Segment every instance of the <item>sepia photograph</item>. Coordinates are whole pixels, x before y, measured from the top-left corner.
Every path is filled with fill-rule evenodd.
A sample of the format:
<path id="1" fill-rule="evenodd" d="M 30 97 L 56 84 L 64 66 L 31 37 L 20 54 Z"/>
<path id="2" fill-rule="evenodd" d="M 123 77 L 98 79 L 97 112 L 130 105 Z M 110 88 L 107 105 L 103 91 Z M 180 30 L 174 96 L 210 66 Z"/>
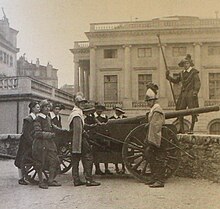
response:
<path id="1" fill-rule="evenodd" d="M 220 0 L 56 0 L 0 0 L 0 209 L 220 209 L 220 184 Z"/>

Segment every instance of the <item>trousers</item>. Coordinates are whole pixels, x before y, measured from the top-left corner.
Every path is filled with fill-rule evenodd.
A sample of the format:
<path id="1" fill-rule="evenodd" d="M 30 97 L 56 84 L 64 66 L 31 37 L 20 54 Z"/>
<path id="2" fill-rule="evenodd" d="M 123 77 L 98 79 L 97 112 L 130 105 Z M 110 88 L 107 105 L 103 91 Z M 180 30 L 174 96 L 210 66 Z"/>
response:
<path id="1" fill-rule="evenodd" d="M 82 141 L 82 149 L 81 153 L 72 153 L 72 176 L 74 181 L 78 181 L 80 180 L 79 173 L 79 164 L 80 160 L 82 161 L 83 169 L 84 169 L 84 173 L 86 181 L 91 181 L 92 179 L 92 175 L 93 159 L 92 150 L 86 138 L 83 138 Z"/>

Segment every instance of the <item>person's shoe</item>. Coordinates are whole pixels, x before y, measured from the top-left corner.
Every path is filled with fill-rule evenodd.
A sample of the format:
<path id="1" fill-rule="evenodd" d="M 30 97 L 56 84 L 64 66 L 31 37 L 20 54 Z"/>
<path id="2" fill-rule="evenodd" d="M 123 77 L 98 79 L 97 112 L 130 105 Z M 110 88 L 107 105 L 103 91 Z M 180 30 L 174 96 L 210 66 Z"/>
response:
<path id="1" fill-rule="evenodd" d="M 149 187 L 154 188 L 160 188 L 164 187 L 164 183 L 157 181 L 156 182 L 150 185 L 149 186 Z"/>
<path id="2" fill-rule="evenodd" d="M 73 182 L 74 186 L 79 186 L 86 185 L 86 182 L 81 181 L 79 180 L 80 181 L 75 181 Z"/>
<path id="3" fill-rule="evenodd" d="M 105 175 L 105 173 L 104 173 L 100 170 L 96 170 L 95 173 L 95 175 Z"/>
<path id="4" fill-rule="evenodd" d="M 146 185 L 151 185 L 155 183 L 155 180 L 152 179 L 145 182 Z"/>
<path id="5" fill-rule="evenodd" d="M 40 182 L 39 184 L 39 188 L 44 189 L 48 189 L 48 185 L 44 182 Z"/>
<path id="6" fill-rule="evenodd" d="M 87 181 L 86 184 L 86 186 L 100 186 L 101 184 L 101 183 L 93 181 Z"/>
<path id="7" fill-rule="evenodd" d="M 55 180 L 51 181 L 53 182 L 48 181 L 48 186 L 52 186 L 56 187 L 61 186 L 61 184 Z"/>
<path id="8" fill-rule="evenodd" d="M 34 185 L 38 185 L 39 183 L 40 182 L 31 178 L 27 178 L 26 180 L 31 184 Z"/>
<path id="9" fill-rule="evenodd" d="M 28 183 L 22 178 L 23 179 L 19 179 L 18 182 L 20 185 L 28 185 Z"/>
<path id="10" fill-rule="evenodd" d="M 111 173 L 110 170 L 106 169 L 108 170 L 105 170 L 105 175 L 113 175 L 112 171 Z"/>

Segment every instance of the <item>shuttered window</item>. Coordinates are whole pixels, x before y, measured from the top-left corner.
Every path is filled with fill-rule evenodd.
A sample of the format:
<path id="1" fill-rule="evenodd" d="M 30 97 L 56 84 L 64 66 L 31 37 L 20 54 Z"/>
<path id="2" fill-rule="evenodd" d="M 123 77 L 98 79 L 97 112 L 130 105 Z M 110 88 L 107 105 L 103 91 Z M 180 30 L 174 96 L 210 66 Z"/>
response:
<path id="1" fill-rule="evenodd" d="M 117 75 L 105 75 L 104 78 L 104 100 L 107 101 L 117 101 L 118 99 L 118 80 Z"/>

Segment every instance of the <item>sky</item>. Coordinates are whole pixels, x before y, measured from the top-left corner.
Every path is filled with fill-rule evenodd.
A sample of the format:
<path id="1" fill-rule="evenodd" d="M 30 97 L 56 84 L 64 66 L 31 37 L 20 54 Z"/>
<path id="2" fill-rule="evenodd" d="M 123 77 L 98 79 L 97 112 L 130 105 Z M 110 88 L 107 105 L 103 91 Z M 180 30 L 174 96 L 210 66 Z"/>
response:
<path id="1" fill-rule="evenodd" d="M 197 16 L 201 18 L 215 18 L 215 11 L 219 11 L 220 18 L 220 0 L 0 0 L 0 7 L 3 7 L 11 27 L 19 31 L 18 36 L 17 47 L 21 49 L 18 54 L 18 58 L 25 53 L 28 61 L 36 62 L 36 58 L 39 58 L 42 65 L 47 65 L 48 61 L 55 68 L 59 69 L 58 73 L 59 87 L 65 84 L 73 84 L 74 72 L 73 56 L 69 49 L 73 48 L 74 41 L 82 41 L 87 39 L 84 33 L 89 31 L 90 23 L 132 21 L 137 20 L 139 21 L 150 20 L 157 17 L 163 17 L 177 15 Z M 0 19 L 3 15 L 0 10 Z"/>

